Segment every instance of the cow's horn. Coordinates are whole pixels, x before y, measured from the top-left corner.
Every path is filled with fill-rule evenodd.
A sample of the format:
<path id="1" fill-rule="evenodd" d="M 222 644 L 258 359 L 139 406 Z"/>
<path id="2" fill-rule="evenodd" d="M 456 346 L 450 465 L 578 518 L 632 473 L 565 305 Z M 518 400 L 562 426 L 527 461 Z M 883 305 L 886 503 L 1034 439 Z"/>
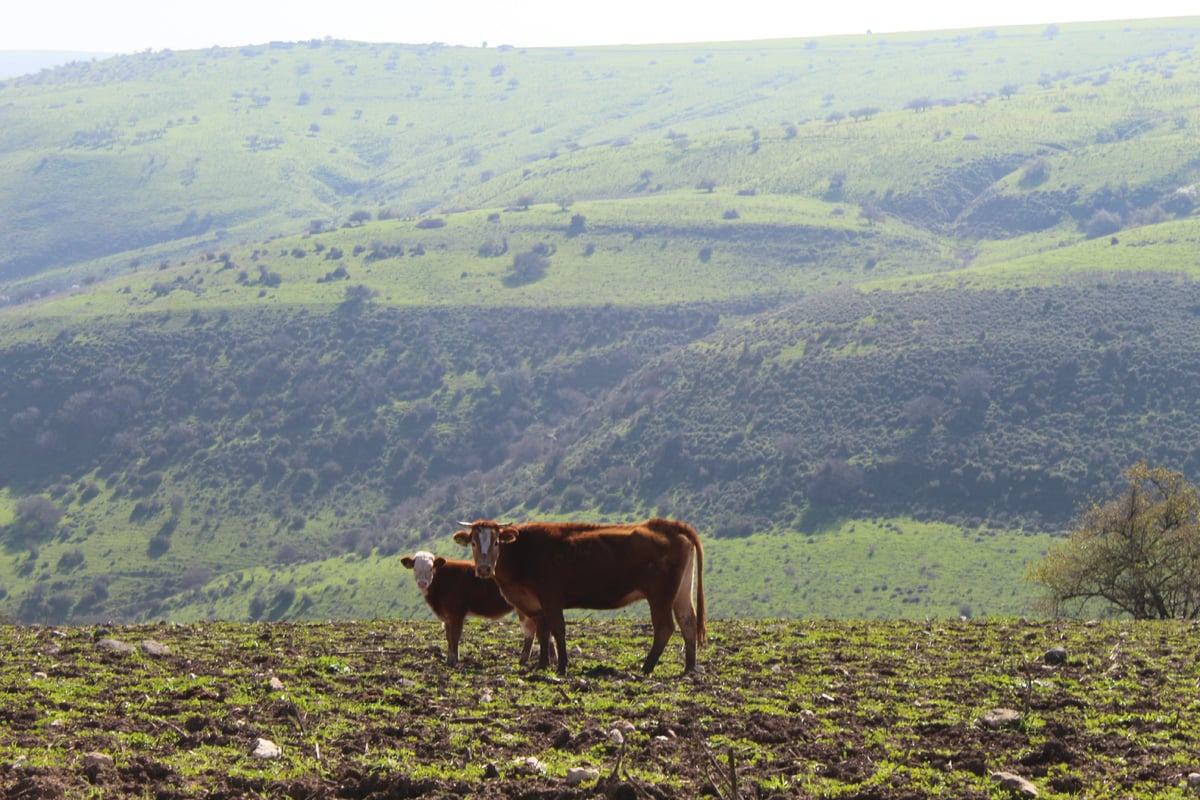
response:
<path id="1" fill-rule="evenodd" d="M 472 522 L 457 521 L 457 524 L 461 526 L 468 527 L 472 527 Z"/>

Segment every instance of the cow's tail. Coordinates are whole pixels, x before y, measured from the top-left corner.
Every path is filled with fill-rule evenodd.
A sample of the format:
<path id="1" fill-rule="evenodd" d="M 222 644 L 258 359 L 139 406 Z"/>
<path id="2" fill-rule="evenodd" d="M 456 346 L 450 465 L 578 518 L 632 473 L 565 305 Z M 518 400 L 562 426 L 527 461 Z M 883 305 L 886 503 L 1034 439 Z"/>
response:
<path id="1" fill-rule="evenodd" d="M 696 558 L 696 581 L 697 591 L 696 604 L 697 626 L 697 641 L 703 644 L 706 640 L 706 610 L 703 583 L 703 549 L 697 533 L 693 530 L 692 540 L 695 548 Z"/>
<path id="2" fill-rule="evenodd" d="M 695 583 L 696 591 L 695 604 L 697 640 L 700 644 L 706 641 L 706 608 L 703 584 L 703 549 L 698 532 L 691 526 L 685 523 L 679 523 L 685 531 L 688 538 L 694 547 L 695 555 Z"/>
<path id="3" fill-rule="evenodd" d="M 697 641 L 701 643 L 706 642 L 706 608 L 703 584 L 703 549 L 698 532 L 690 525 L 685 522 L 658 518 L 646 521 L 648 526 L 662 533 L 668 533 L 676 535 L 682 532 L 694 548 L 695 558 L 695 604 Z"/>

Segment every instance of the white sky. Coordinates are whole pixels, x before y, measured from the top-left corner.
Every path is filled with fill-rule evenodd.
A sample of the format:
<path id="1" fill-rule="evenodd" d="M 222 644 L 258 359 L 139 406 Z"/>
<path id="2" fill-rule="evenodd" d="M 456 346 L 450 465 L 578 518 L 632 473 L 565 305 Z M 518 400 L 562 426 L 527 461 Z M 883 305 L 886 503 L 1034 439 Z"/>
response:
<path id="1" fill-rule="evenodd" d="M 992 3 L 969 0 L 783 0 L 743 4 L 737 0 L 396 0 L 320 0 L 263 1 L 259 0 L 18 0 L 7 5 L 0 28 L 0 50 L 60 50 L 127 53 L 153 49 L 196 49 L 331 37 L 372 42 L 407 43 L 441 42 L 466 45 L 579 46 L 599 44 L 686 42 L 805 37 L 845 33 L 886 32 L 1195 15 L 1200 13 L 1196 0 L 1000 0 Z"/>

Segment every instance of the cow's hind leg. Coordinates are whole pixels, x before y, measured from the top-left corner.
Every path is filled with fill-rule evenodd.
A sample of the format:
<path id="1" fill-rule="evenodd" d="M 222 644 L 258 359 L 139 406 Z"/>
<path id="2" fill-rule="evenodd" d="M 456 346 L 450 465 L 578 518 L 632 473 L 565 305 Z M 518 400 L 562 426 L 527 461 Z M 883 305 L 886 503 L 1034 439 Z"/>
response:
<path id="1" fill-rule="evenodd" d="M 651 618 L 654 635 L 653 643 L 643 663 L 642 670 L 647 675 L 651 673 L 659 660 L 674 630 L 674 625 L 671 606 L 665 602 L 651 602 Z"/>
<path id="2" fill-rule="evenodd" d="M 675 612 L 675 617 L 678 622 L 684 640 L 685 650 L 685 672 L 693 672 L 696 668 L 697 636 L 697 617 L 690 601 L 684 609 L 676 605 Z"/>
<path id="3" fill-rule="evenodd" d="M 550 639 L 550 630 L 547 624 L 544 610 L 534 618 L 536 621 L 536 632 L 539 648 L 539 655 L 536 667 L 538 669 L 549 669 Z"/>
<path id="4" fill-rule="evenodd" d="M 693 553 L 690 549 L 677 588 L 676 593 L 672 601 L 672 607 L 675 618 L 679 625 L 685 644 L 685 672 L 693 672 L 696 668 L 696 657 L 698 634 L 698 618 L 693 599 Z"/>
<path id="5" fill-rule="evenodd" d="M 537 632 L 537 624 L 534 618 L 518 614 L 523 634 L 523 643 L 519 661 L 519 665 L 526 665 L 531 654 L 533 639 Z"/>
<path id="6" fill-rule="evenodd" d="M 566 674 L 568 660 L 565 633 L 565 620 L 562 608 L 547 612 L 547 626 L 552 634 L 555 641 L 555 650 L 557 658 L 557 674 L 562 675 Z"/>

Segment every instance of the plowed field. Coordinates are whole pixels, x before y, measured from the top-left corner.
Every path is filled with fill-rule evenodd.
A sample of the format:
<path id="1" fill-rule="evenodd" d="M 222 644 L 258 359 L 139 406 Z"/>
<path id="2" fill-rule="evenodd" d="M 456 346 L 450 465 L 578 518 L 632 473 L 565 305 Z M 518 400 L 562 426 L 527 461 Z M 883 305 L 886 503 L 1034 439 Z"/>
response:
<path id="1" fill-rule="evenodd" d="M 568 622 L 568 644 L 577 648 L 566 678 L 518 667 L 519 630 L 515 623 L 468 622 L 459 667 L 444 666 L 442 629 L 434 622 L 166 625 L 99 628 L 0 627 L 0 796 L 7 798 L 501 798 L 732 798 L 817 797 L 893 800 L 930 797 L 995 798 L 1020 789 L 1002 789 L 995 772 L 1019 775 L 1046 797 L 1112 798 L 1193 797 L 1186 776 L 1200 769 L 1200 701 L 1197 628 L 1189 623 L 909 622 L 711 621 L 700 674 L 683 676 L 678 635 L 651 677 L 637 670 L 651 637 L 639 620 L 574 620 Z M 999 708 L 1015 712 L 1008 721 L 987 722 Z"/>

